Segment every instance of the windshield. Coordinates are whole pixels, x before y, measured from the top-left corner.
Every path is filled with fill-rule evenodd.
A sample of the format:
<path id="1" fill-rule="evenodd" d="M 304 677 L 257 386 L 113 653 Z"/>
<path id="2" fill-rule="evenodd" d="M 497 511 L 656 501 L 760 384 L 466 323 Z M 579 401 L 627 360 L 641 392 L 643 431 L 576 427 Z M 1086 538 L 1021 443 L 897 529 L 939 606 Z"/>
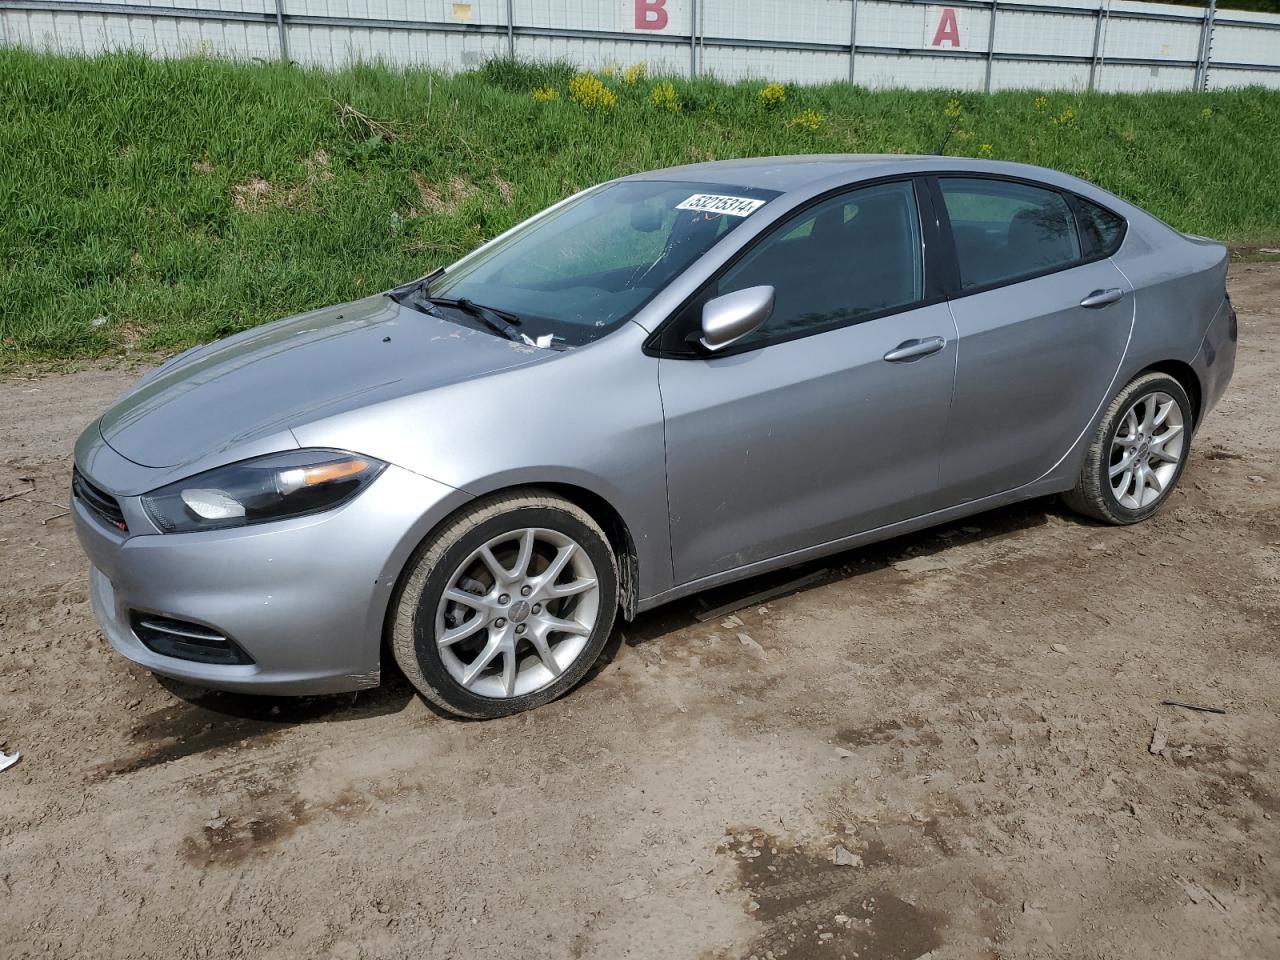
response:
<path id="1" fill-rule="evenodd" d="M 627 320 L 669 282 L 777 193 L 701 183 L 660 181 L 627 181 L 608 184 L 587 193 L 516 231 L 487 250 L 456 265 L 430 282 L 428 294 L 433 299 L 473 302 L 518 319 L 520 333 L 542 343 L 549 334 L 557 346 L 578 346 L 598 338 Z"/>

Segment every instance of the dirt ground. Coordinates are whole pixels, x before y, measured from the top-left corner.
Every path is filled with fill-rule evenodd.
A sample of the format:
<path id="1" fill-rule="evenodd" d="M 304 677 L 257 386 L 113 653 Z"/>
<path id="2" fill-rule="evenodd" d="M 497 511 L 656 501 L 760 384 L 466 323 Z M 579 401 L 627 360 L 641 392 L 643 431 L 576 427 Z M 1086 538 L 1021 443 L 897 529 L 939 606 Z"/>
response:
<path id="1" fill-rule="evenodd" d="M 1280 264 L 1240 264 L 1231 273 L 1242 338 L 1234 386 L 1198 436 L 1182 485 L 1155 520 L 1125 530 L 1092 525 L 1041 499 L 646 614 L 616 638 L 598 675 L 564 700 L 516 719 L 474 724 L 436 716 L 398 680 L 362 695 L 291 702 L 206 694 L 162 683 L 114 654 L 95 628 L 86 598 L 86 571 L 65 512 L 71 445 L 80 428 L 136 374 L 114 369 L 0 382 L 0 496 L 20 494 L 0 504 L 0 739 L 23 760 L 0 774 L 0 957 L 703 958 L 1276 958 L 1280 944 L 1280 348 Z M 823 568 L 823 583 L 703 624 L 698 611 Z M 1222 716 L 1160 705 L 1165 698 L 1224 708 Z"/>

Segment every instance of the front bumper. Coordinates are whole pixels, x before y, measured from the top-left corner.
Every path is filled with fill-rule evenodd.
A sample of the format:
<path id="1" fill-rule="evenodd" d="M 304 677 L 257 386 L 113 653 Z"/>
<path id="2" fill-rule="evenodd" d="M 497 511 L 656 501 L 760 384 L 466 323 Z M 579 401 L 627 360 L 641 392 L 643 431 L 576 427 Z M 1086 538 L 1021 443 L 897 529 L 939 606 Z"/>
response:
<path id="1" fill-rule="evenodd" d="M 458 491 L 392 465 L 354 500 L 326 514 L 235 529 L 195 533 L 127 535 L 111 528 L 73 498 L 74 527 L 91 564 L 90 588 L 94 613 L 112 646 L 122 655 L 156 673 L 210 688 L 251 693 L 306 695 L 365 689 L 379 683 L 382 624 L 400 570 L 422 537 L 466 496 Z M 202 624 L 234 640 L 254 661 L 249 664 L 213 664 L 159 654 L 142 643 L 130 622 L 135 612 Z M 120 497 L 129 514 L 134 498 Z"/>

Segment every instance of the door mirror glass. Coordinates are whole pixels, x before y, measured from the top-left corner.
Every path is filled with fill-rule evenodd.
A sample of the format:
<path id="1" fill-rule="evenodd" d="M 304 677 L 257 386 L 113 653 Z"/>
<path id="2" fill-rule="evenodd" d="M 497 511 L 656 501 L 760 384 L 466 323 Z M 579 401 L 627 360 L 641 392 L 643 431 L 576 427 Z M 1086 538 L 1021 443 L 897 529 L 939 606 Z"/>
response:
<path id="1" fill-rule="evenodd" d="M 706 349 L 713 352 L 723 349 L 756 331 L 770 317 L 774 306 L 775 294 L 773 286 L 754 286 L 720 296 L 705 303 L 702 311 L 700 344 Z"/>

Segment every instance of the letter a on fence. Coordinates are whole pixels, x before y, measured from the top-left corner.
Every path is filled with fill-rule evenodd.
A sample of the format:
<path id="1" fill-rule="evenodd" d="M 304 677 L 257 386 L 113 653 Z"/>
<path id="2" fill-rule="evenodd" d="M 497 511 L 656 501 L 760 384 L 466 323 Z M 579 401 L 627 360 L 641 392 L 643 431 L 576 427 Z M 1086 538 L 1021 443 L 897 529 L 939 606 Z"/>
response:
<path id="1" fill-rule="evenodd" d="M 960 26 L 956 8 L 950 7 L 929 7 L 926 17 L 926 42 L 929 47 L 939 48 L 945 45 L 955 49 L 963 49 Z"/>
<path id="2" fill-rule="evenodd" d="M 669 16 L 665 8 L 666 0 L 635 0 L 635 28 L 639 30 L 660 30 L 665 28 L 669 21 Z"/>

